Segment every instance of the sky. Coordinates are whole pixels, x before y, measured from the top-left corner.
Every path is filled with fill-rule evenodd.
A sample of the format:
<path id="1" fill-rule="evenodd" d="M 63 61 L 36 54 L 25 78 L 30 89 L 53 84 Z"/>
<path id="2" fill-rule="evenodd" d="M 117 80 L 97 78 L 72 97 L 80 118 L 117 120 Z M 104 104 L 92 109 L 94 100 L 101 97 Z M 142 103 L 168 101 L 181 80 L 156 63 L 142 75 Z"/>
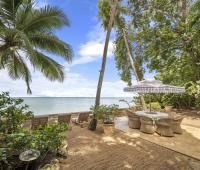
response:
<path id="1" fill-rule="evenodd" d="M 22 97 L 86 97 L 95 97 L 97 84 L 99 75 L 99 71 L 101 66 L 102 56 L 106 32 L 102 28 L 97 16 L 98 14 L 98 7 L 97 9 L 98 0 L 36 0 L 36 8 L 44 7 L 46 5 L 56 6 L 63 10 L 70 20 L 70 27 L 65 27 L 55 32 L 58 37 L 72 46 L 74 56 L 72 64 L 67 63 L 58 56 L 50 56 L 65 67 L 65 79 L 63 83 L 57 82 L 52 82 L 47 79 L 39 72 L 31 69 L 32 77 L 31 87 L 32 95 L 27 95 L 26 90 L 26 83 L 22 80 L 18 80 L 14 81 L 10 79 L 6 70 L 0 70 L 0 91 L 10 91 L 11 96 Z M 105 74 L 102 91 L 102 97 L 130 97 L 134 95 L 131 93 L 123 92 L 123 89 L 127 84 L 121 81 L 117 70 L 115 66 L 113 51 L 113 34 L 110 40 Z M 148 76 L 151 77 L 150 73 Z"/>

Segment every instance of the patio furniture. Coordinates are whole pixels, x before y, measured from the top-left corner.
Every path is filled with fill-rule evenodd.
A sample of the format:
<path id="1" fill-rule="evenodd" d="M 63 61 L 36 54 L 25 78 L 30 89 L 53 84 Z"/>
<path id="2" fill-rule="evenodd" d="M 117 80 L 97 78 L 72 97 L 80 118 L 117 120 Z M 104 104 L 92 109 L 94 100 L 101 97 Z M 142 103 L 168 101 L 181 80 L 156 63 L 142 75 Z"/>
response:
<path id="1" fill-rule="evenodd" d="M 89 116 L 89 112 L 81 112 L 79 113 L 77 118 L 72 118 L 72 122 L 76 124 L 82 124 L 84 122 L 88 122 Z"/>
<path id="2" fill-rule="evenodd" d="M 152 134 L 155 132 L 155 127 L 154 120 L 152 118 L 148 117 L 141 116 L 143 117 L 140 117 L 141 126 L 140 127 L 140 131 L 145 133 Z"/>
<path id="3" fill-rule="evenodd" d="M 58 123 L 65 123 L 70 124 L 71 118 L 71 114 L 63 113 L 59 113 L 58 116 Z"/>
<path id="4" fill-rule="evenodd" d="M 183 132 L 181 127 L 181 123 L 184 118 L 184 116 L 180 116 L 182 115 L 178 116 L 177 116 L 172 119 L 172 129 L 174 133 L 178 134 L 182 134 Z"/>
<path id="5" fill-rule="evenodd" d="M 140 129 L 141 122 L 140 121 L 140 117 L 136 115 L 134 114 L 136 113 L 131 112 L 133 113 L 128 113 L 128 120 L 129 118 L 128 123 L 129 128 L 136 129 Z"/>
<path id="6" fill-rule="evenodd" d="M 47 126 L 48 121 L 48 117 L 46 116 L 34 116 L 36 117 L 32 118 L 32 129 L 36 129 L 35 128 Z"/>
<path id="7" fill-rule="evenodd" d="M 156 127 L 156 132 L 162 136 L 170 137 L 174 136 L 172 128 L 172 119 L 170 118 L 164 118 L 156 120 L 156 125 L 157 129 Z"/>
<path id="8" fill-rule="evenodd" d="M 58 115 L 56 114 L 51 114 L 53 115 L 49 115 L 48 118 L 48 124 L 57 124 L 58 122 Z"/>
<path id="9" fill-rule="evenodd" d="M 167 118 L 170 116 L 166 113 L 162 112 L 155 112 L 141 111 L 137 111 L 136 113 L 135 111 L 135 115 L 139 116 L 142 117 L 140 116 L 152 118 L 154 120 L 156 120 L 162 118 Z"/>

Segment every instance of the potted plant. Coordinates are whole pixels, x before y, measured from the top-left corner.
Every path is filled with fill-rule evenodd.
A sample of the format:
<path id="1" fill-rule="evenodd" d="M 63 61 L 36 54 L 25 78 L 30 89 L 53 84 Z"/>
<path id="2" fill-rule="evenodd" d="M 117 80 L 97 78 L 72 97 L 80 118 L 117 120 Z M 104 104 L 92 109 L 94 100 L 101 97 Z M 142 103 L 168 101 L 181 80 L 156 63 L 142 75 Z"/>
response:
<path id="1" fill-rule="evenodd" d="M 114 117 L 117 113 L 118 107 L 118 105 L 100 105 L 100 106 L 96 108 L 93 106 L 92 105 L 91 109 L 95 117 L 98 121 L 98 123 L 103 125 L 103 129 L 105 134 L 109 134 L 113 133 L 114 121 Z"/>

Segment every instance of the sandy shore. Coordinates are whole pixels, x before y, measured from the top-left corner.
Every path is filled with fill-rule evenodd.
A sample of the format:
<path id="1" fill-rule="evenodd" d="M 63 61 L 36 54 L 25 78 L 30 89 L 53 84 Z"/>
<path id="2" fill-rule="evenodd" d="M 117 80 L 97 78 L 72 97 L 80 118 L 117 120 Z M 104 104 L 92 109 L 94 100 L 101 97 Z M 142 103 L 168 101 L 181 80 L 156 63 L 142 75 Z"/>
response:
<path id="1" fill-rule="evenodd" d="M 73 126 L 72 130 L 66 133 L 69 145 L 68 158 L 63 160 L 61 163 L 61 170 L 122 170 L 127 169 L 144 170 L 148 169 L 155 170 L 163 169 L 161 170 L 181 170 L 192 169 L 191 165 L 200 163 L 196 160 L 160 146 L 138 138 L 131 138 L 119 131 L 117 131 L 111 136 L 106 136 L 103 134 L 96 132 L 92 132 L 85 128 L 81 128 L 77 126 Z"/>

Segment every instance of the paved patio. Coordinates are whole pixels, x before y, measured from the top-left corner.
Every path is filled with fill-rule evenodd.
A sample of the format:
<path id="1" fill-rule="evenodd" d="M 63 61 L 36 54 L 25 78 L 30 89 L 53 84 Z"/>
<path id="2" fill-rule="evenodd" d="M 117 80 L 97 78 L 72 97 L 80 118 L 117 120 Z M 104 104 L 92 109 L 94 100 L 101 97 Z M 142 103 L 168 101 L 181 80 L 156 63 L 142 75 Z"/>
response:
<path id="1" fill-rule="evenodd" d="M 152 135 L 143 133 L 136 129 L 130 129 L 128 126 L 128 117 L 126 116 L 122 116 L 124 117 L 120 117 L 116 118 L 115 123 L 115 128 L 122 131 L 127 135 L 131 137 L 132 138 L 141 138 L 148 141 L 159 145 L 175 151 L 200 160 L 200 127 L 196 126 L 193 126 L 193 122 L 191 119 L 190 121 L 184 120 L 182 126 L 181 126 L 184 131 L 182 135 L 175 135 L 175 137 L 165 137 L 159 136 L 156 132 Z M 200 120 L 197 120 L 196 119 L 195 124 L 197 124 L 197 121 L 199 122 Z"/>

